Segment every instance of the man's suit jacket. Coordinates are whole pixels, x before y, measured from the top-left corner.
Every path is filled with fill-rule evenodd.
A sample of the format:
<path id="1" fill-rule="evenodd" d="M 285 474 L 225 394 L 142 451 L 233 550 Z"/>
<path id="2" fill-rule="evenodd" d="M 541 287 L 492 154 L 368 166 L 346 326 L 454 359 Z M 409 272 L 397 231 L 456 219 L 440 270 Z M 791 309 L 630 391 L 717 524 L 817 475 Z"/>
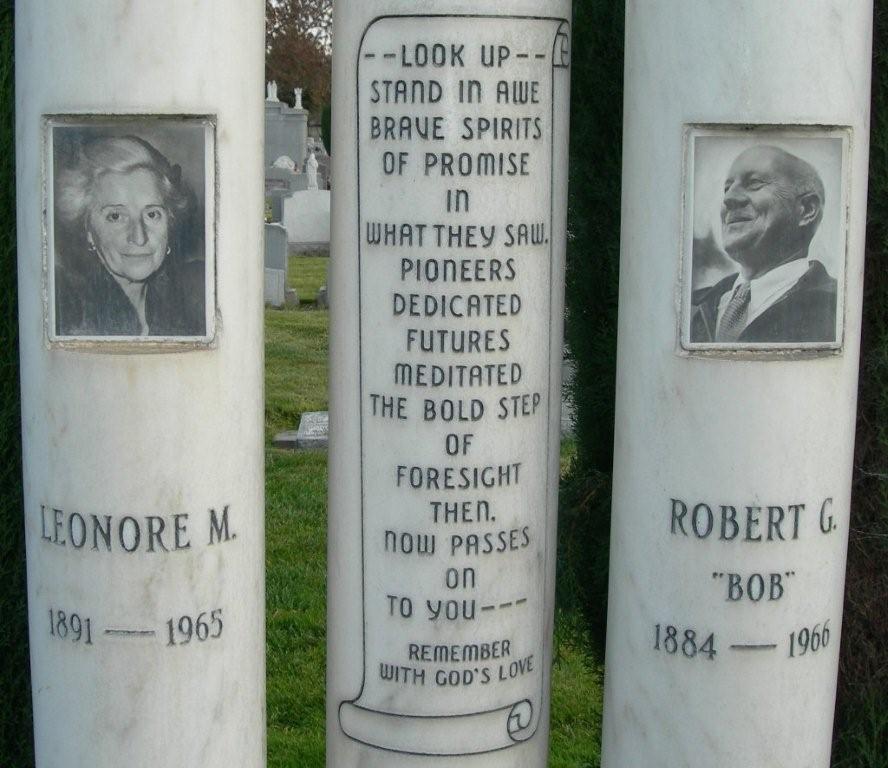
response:
<path id="1" fill-rule="evenodd" d="M 738 338 L 737 343 L 779 343 L 832 342 L 836 340 L 837 283 L 820 262 L 812 261 L 809 270 L 773 304 L 749 323 Z M 734 273 L 713 285 L 693 292 L 690 337 L 691 343 L 710 343 L 716 341 L 718 308 L 722 296 L 733 287 L 738 275 Z"/>

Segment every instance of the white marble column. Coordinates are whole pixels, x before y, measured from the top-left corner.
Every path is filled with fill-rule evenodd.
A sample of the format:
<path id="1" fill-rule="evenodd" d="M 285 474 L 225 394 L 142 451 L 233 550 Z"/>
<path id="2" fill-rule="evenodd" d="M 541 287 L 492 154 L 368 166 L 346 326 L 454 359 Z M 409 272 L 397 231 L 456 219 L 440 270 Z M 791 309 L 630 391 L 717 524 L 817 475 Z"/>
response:
<path id="1" fill-rule="evenodd" d="M 872 3 L 658 0 L 627 3 L 623 212 L 614 492 L 603 758 L 605 768 L 630 766 L 708 768 L 828 767 L 837 676 L 848 529 L 858 368 L 868 161 Z"/>
<path id="2" fill-rule="evenodd" d="M 570 2 L 345 0 L 336 5 L 334 208 L 332 253 L 331 390 L 327 766 L 454 765 L 494 768 L 546 765 L 555 560 L 570 48 Z"/>
<path id="3" fill-rule="evenodd" d="M 37 766 L 41 768 L 181 766 L 185 768 L 258 768 L 265 764 L 262 302 L 263 3 L 219 0 L 211 4 L 163 0 L 28 0 L 16 6 L 18 243 L 25 489 L 31 654 Z"/>

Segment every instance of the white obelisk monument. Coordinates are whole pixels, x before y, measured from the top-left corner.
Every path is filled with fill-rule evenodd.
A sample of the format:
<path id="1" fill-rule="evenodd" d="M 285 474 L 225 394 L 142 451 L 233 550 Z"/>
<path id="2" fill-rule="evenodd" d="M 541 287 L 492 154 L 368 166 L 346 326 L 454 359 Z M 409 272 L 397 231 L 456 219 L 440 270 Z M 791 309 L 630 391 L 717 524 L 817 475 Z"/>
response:
<path id="1" fill-rule="evenodd" d="M 857 389 L 867 188 L 872 3 L 659 0 L 627 3 L 622 250 L 614 489 L 603 758 L 605 768 L 672 766 L 735 768 L 829 765 L 841 626 Z"/>
<path id="2" fill-rule="evenodd" d="M 332 254 L 331 386 L 327 766 L 463 766 L 481 768 L 541 768 L 546 764 L 555 564 L 570 58 L 570 3 L 533 0 L 417 2 L 406 0 L 344 1 L 336 5 L 334 208 Z"/>
<path id="3" fill-rule="evenodd" d="M 262 179 L 264 8 L 261 2 L 182 3 L 178 0 L 28 0 L 16 6 L 18 254 L 24 462 L 31 656 L 37 766 L 261 768 L 265 763 L 263 446 Z"/>

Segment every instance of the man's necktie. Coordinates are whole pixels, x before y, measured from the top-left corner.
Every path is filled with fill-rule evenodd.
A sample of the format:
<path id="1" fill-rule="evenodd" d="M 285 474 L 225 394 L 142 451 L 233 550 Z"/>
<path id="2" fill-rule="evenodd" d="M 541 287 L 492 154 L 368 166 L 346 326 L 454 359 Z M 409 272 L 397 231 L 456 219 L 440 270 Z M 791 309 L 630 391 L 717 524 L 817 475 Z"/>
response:
<path id="1" fill-rule="evenodd" d="M 732 296 L 726 307 L 718 326 L 716 338 L 716 342 L 735 343 L 746 326 L 751 295 L 751 286 L 749 282 L 742 282 L 736 287 Z"/>

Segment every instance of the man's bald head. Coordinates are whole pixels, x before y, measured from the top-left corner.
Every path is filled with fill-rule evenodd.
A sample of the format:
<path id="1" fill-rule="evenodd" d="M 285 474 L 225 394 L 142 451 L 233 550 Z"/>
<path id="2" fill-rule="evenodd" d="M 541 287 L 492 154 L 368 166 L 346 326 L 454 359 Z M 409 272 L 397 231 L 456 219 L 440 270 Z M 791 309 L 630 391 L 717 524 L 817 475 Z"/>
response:
<path id="1" fill-rule="evenodd" d="M 725 182 L 722 215 L 723 244 L 728 255 L 739 263 L 748 277 L 755 277 L 789 261 L 806 256 L 811 242 L 822 220 L 825 197 L 824 185 L 817 170 L 804 160 L 778 147 L 767 145 L 758 145 L 745 150 L 735 160 Z"/>
<path id="2" fill-rule="evenodd" d="M 767 145 L 763 145 L 747 150 L 739 156 L 736 162 L 747 157 L 754 162 L 758 160 L 770 161 L 774 168 L 784 173 L 786 177 L 793 180 L 796 194 L 800 196 L 811 194 L 816 195 L 820 203 L 819 215 L 813 230 L 819 226 L 825 202 L 825 191 L 823 182 L 819 173 L 810 163 L 787 151 L 778 147 Z"/>

